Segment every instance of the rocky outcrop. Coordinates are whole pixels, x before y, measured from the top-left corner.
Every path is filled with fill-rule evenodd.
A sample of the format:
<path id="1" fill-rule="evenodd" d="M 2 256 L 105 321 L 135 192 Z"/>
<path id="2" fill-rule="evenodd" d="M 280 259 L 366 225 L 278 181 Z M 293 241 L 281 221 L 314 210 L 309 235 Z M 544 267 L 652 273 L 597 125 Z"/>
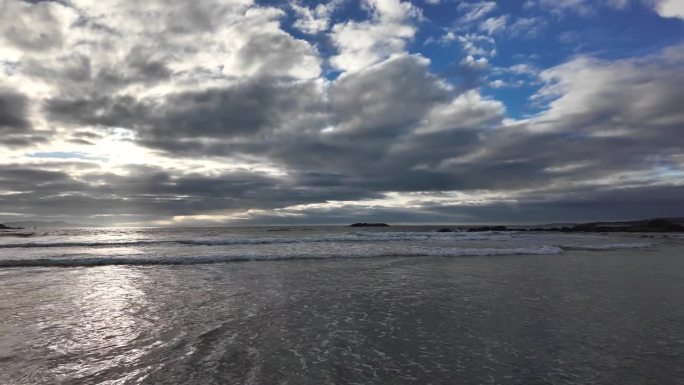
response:
<path id="1" fill-rule="evenodd" d="M 468 232 L 475 232 L 496 231 L 508 231 L 507 227 L 503 226 L 482 226 L 484 227 L 480 227 L 472 228 L 468 229 Z"/>

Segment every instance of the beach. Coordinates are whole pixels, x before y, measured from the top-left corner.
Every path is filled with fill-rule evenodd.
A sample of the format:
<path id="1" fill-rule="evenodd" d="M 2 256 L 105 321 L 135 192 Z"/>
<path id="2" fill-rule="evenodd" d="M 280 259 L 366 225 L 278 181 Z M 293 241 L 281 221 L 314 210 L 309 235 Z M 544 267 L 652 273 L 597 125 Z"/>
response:
<path id="1" fill-rule="evenodd" d="M 0 279 L 0 357 L 4 370 L 0 372 L 0 384 L 172 383 L 239 384 L 478 384 L 680 384 L 684 374 L 684 291 L 680 290 L 684 278 L 683 239 L 674 238 L 642 238 L 637 235 L 497 234 L 437 234 L 426 229 L 356 230 L 340 228 L 249 229 L 121 230 L 55 230 L 41 239 L 2 240 Z M 90 244 L 75 235 L 58 246 L 46 246 L 65 234 L 54 231 L 89 232 Z M 267 250 L 280 249 L 282 259 L 264 257 Z M 155 241 L 161 241 L 194 239 L 195 245 Z M 11 268 L 7 260 L 35 261 Z M 334 255 L 340 250 L 347 250 L 350 256 Z M 394 252 L 403 248 L 406 257 Z"/>

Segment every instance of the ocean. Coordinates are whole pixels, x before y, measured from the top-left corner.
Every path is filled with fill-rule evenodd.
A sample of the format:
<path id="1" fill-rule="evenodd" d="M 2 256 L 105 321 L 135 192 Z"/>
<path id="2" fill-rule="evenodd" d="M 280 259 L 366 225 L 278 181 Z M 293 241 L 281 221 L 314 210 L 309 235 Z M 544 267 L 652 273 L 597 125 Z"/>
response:
<path id="1" fill-rule="evenodd" d="M 661 234 L 588 234 L 545 232 L 470 232 L 438 233 L 430 226 L 396 226 L 387 228 L 301 227 L 38 229 L 32 237 L 0 236 L 0 384 L 607 384 L 684 384 L 684 236 Z"/>

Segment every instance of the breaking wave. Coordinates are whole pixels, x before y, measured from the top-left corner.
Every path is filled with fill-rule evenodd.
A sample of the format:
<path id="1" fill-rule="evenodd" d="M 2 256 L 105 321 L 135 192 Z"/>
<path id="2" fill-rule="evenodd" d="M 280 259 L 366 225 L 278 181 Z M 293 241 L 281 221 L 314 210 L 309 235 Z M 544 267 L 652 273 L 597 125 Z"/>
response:
<path id="1" fill-rule="evenodd" d="M 258 255 L 229 255 L 207 256 L 159 257 L 137 257 L 123 256 L 101 257 L 84 257 L 80 258 L 66 257 L 4 260 L 0 260 L 0 268 L 17 267 L 82 267 L 93 266 L 126 265 L 140 266 L 147 265 L 189 265 L 249 261 L 295 260 L 320 259 L 378 258 L 385 257 L 464 257 L 487 256 L 526 255 L 547 255 L 560 254 L 563 250 L 556 246 L 542 246 L 540 247 L 518 248 L 462 248 L 440 249 L 423 252 L 394 253 L 326 255 L 298 254 L 262 256 Z"/>
<path id="2" fill-rule="evenodd" d="M 405 232 L 363 233 L 359 232 L 341 236 L 323 237 L 281 238 L 246 238 L 197 240 L 183 239 L 117 241 L 67 242 L 32 242 L 0 244 L 0 248 L 40 248 L 81 247 L 111 247 L 142 246 L 160 244 L 175 244 L 193 246 L 251 245 L 286 244 L 311 243 L 354 242 L 376 242 L 437 240 L 456 240 L 469 241 L 502 239 L 508 236 L 496 235 L 476 235 L 461 233 L 449 233 L 445 234 L 435 233 Z"/>

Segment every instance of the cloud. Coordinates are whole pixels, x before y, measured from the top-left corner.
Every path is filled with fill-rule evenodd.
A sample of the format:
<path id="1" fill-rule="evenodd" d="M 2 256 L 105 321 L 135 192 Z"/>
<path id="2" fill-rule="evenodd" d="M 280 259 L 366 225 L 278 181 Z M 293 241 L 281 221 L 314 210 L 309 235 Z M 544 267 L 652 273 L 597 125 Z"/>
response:
<path id="1" fill-rule="evenodd" d="M 499 223 L 516 223 L 539 224 L 557 222 L 582 222 L 616 220 L 632 220 L 653 217 L 669 217 L 673 215 L 672 207 L 680 207 L 684 202 L 681 186 L 645 186 L 630 188 L 593 191 L 582 193 L 568 193 L 551 200 L 543 196 L 532 196 L 522 199 L 504 199 L 486 202 L 475 200 L 465 203 L 448 203 L 454 200 L 448 196 L 432 195 L 412 195 L 405 198 L 401 204 L 393 205 L 381 204 L 389 200 L 372 200 L 357 202 L 341 202 L 325 206 L 314 205 L 259 212 L 249 218 L 245 219 L 245 223 L 256 224 L 292 223 L 307 224 L 348 224 L 350 219 L 371 222 L 410 223 L 480 223 L 484 224 Z M 643 202 L 637 206 L 634 202 Z M 390 200 L 397 199 L 393 195 Z M 445 203 L 436 203 L 441 200 Z"/>
<path id="2" fill-rule="evenodd" d="M 505 29 L 508 17 L 507 15 L 501 15 L 503 16 L 489 18 L 480 24 L 480 30 L 484 31 L 491 35 Z"/>
<path id="3" fill-rule="evenodd" d="M 1 211 L 26 210 L 46 216 L 58 215 L 58 206 L 86 216 L 93 212 L 104 213 L 119 221 L 160 220 L 173 216 L 212 215 L 225 220 L 269 220 L 336 221 L 349 215 L 383 216 L 405 221 L 461 220 L 514 218 L 533 221 L 543 219 L 543 212 L 567 218 L 590 218 L 599 203 L 608 204 L 612 191 L 625 201 L 611 204 L 610 215 L 638 216 L 642 211 L 625 209 L 637 199 L 637 190 L 673 200 L 684 164 L 678 132 L 684 120 L 676 102 L 682 57 L 677 47 L 649 57 L 611 61 L 580 57 L 542 72 L 543 86 L 534 98 L 548 107 L 532 119 L 506 122 L 505 106 L 472 90 L 463 92 L 430 73 L 428 60 L 418 55 L 398 55 L 364 69 L 344 74 L 326 86 L 316 82 L 259 78 L 227 87 L 173 94 L 161 101 L 111 98 L 91 101 L 95 106 L 53 104 L 52 119 L 62 119 L 76 126 L 127 122 L 138 132 L 137 143 L 183 157 L 252 156 L 269 160 L 285 171 L 282 175 L 237 171 L 209 174 L 150 167 L 129 168 L 127 174 L 88 170 L 75 179 L 70 174 L 34 169 L 8 171 L 2 185 L 18 194 L 6 199 Z M 412 198 L 412 210 L 399 209 L 406 194 L 427 194 L 425 199 Z M 535 71 L 525 64 L 511 67 L 509 72 L 525 74 Z M 332 210 L 322 203 L 336 201 L 349 201 Z M 381 199 L 385 208 L 364 210 L 366 200 L 377 207 Z M 81 137 L 96 141 L 100 138 L 86 133 Z M 446 191 L 459 191 L 461 195 L 439 195 Z M 79 117 L 84 121 L 69 120 L 65 117 Z M 144 206 L 146 215 L 136 214 Z"/>
<path id="4" fill-rule="evenodd" d="M 410 3 L 398 0 L 365 0 L 363 4 L 372 15 L 372 19 L 358 22 L 351 21 L 335 24 L 332 30 L 331 39 L 334 45 L 338 50 L 338 54 L 330 58 L 331 65 L 344 71 L 354 71 L 379 62 L 395 54 L 403 52 L 408 41 L 414 37 L 416 29 L 412 22 L 422 16 L 421 10 Z"/>
<path id="5" fill-rule="evenodd" d="M 569 13 L 573 13 L 583 16 L 594 16 L 600 8 L 605 8 L 620 10 L 626 9 L 631 6 L 637 5 L 650 7 L 659 15 L 664 18 L 684 18 L 684 4 L 678 0 L 603 0 L 599 1 L 577 0 L 527 0 L 523 5 L 527 8 L 533 8 L 537 7 L 551 12 L 557 16 L 563 16 Z"/>
<path id="6" fill-rule="evenodd" d="M 342 4 L 343 0 L 331 0 L 330 2 L 318 4 L 314 8 L 303 6 L 300 1 L 292 2 L 290 5 L 296 14 L 297 18 L 293 26 L 303 32 L 310 34 L 314 34 L 326 31 L 329 29 L 331 21 L 330 20 L 331 14 Z"/>
<path id="7" fill-rule="evenodd" d="M 350 215 L 381 220 L 413 221 L 498 219 L 502 218 L 543 219 L 542 213 L 587 219 L 601 204 L 611 216 L 645 214 L 642 204 L 652 204 L 656 213 L 664 210 L 658 199 L 677 205 L 684 180 L 683 117 L 679 103 L 684 61 L 680 45 L 642 57 L 607 60 L 583 55 L 543 70 L 524 59 L 497 59 L 496 39 L 532 33 L 542 20 L 497 14 L 495 2 L 461 2 L 457 23 L 444 32 L 442 43 L 460 43 L 462 55 L 434 63 L 410 44 L 425 19 L 420 8 L 404 0 L 365 0 L 358 20 L 336 16 L 354 5 L 332 1 L 314 6 L 292 3 L 293 19 L 281 8 L 257 5 L 251 1 L 138 2 L 77 0 L 70 2 L 2 2 L 0 82 L 0 211 L 51 218 L 68 214 L 86 221 L 106 220 L 115 223 L 181 223 L 185 220 L 236 221 L 346 221 Z M 497 87 L 539 86 L 531 100 L 538 113 L 517 121 L 507 114 L 507 105 L 479 88 L 485 81 Z M 564 13 L 590 3 L 578 0 L 556 4 Z M 317 35 L 311 42 L 290 28 Z M 543 0 L 534 6 L 553 7 Z"/>
<path id="8" fill-rule="evenodd" d="M 47 141 L 46 136 L 48 132 L 34 129 L 30 116 L 30 100 L 24 95 L 14 91 L 0 88 L 0 146 L 3 145 L 10 147 L 23 147 L 45 142 Z"/>
<path id="9" fill-rule="evenodd" d="M 684 5 L 681 1 L 675 0 L 656 0 L 654 7 L 655 11 L 662 17 L 667 18 L 677 18 L 684 19 Z"/>
<path id="10" fill-rule="evenodd" d="M 470 55 L 487 56 L 496 56 L 496 43 L 494 39 L 485 35 L 481 35 L 474 33 L 467 33 L 467 34 L 455 36 L 455 39 L 461 43 L 465 52 Z"/>
<path id="11" fill-rule="evenodd" d="M 544 27 L 546 25 L 546 21 L 542 18 L 538 17 L 521 17 L 512 22 L 509 26 L 506 31 L 513 37 L 530 37 L 537 36 Z"/>
<path id="12" fill-rule="evenodd" d="M 35 52 L 43 52 L 56 50 L 62 48 L 66 38 L 68 26 L 77 20 L 77 14 L 67 6 L 59 3 L 50 1 L 34 3 L 25 2 L 17 0 L 7 0 L 0 3 L 0 42 L 3 47 L 0 51 L 3 57 L 16 57 L 24 51 Z"/>
<path id="13" fill-rule="evenodd" d="M 249 0 L 183 2 L 134 4 L 129 2 L 94 2 L 82 0 L 62 4 L 57 2 L 22 2 L 11 0 L 2 3 L 0 38 L 5 54 L 0 65 L 0 89 L 8 95 L 21 93 L 21 97 L 3 96 L 13 115 L 3 112 L 12 122 L 4 124 L 4 131 L 12 130 L 12 137 L 5 135 L 3 143 L 18 146 L 46 142 L 51 132 L 56 133 L 78 124 L 121 127 L 138 126 L 141 119 L 157 118 L 158 113 L 152 113 L 153 105 L 169 96 L 212 88 L 232 87 L 263 76 L 293 80 L 318 78 L 321 70 L 320 55 L 309 42 L 295 38 L 280 28 L 280 20 L 285 14 L 280 9 L 254 6 Z M 67 125 L 54 127 L 53 123 L 63 123 Z M 55 121 L 44 120 L 47 115 Z M 41 106 L 46 114 L 41 116 Z"/>
<path id="14" fill-rule="evenodd" d="M 641 59 L 622 60 L 611 62 L 581 57 L 562 65 L 542 72 L 540 77 L 547 83 L 534 97 L 538 100 L 553 100 L 549 103 L 550 108 L 545 114 L 545 119 L 549 121 L 548 127 L 554 129 L 573 127 L 578 130 L 591 130 L 592 135 L 628 135 L 633 138 L 655 133 L 659 136 L 669 137 L 684 120 L 684 114 L 676 108 L 680 84 L 684 83 L 684 78 L 676 68 L 684 63 L 684 57 L 676 47 L 667 50 L 660 54 Z M 652 127 L 655 131 L 651 131 L 645 127 Z M 547 127 L 543 122 L 540 127 Z"/>
<path id="15" fill-rule="evenodd" d="M 330 98 L 337 128 L 335 132 L 347 135 L 370 137 L 389 135 L 393 137 L 408 129 L 420 119 L 432 105 L 448 98 L 449 86 L 430 74 L 427 69 L 429 61 L 422 56 L 400 55 L 352 75 L 343 76 L 330 89 Z"/>
<path id="16" fill-rule="evenodd" d="M 492 1 L 480 1 L 478 2 L 462 2 L 458 5 L 457 9 L 463 13 L 463 15 L 459 22 L 463 23 L 469 23 L 475 21 L 484 17 L 493 11 L 497 8 L 496 2 Z"/>
<path id="17" fill-rule="evenodd" d="M 30 124 L 27 118 L 27 98 L 23 95 L 11 92 L 11 91 L 0 92 L 0 130 L 3 134 L 13 132 L 20 132 L 25 131 L 30 128 Z"/>
<path id="18" fill-rule="evenodd" d="M 524 8 L 532 8 L 537 7 L 551 12 L 557 16 L 562 16 L 568 13 L 573 13 L 585 16 L 589 16 L 594 14 L 599 3 L 586 0 L 526 0 L 524 4 Z M 612 5 L 616 3 L 615 1 L 609 0 L 605 2 Z M 623 3 L 621 0 L 618 3 Z"/>

